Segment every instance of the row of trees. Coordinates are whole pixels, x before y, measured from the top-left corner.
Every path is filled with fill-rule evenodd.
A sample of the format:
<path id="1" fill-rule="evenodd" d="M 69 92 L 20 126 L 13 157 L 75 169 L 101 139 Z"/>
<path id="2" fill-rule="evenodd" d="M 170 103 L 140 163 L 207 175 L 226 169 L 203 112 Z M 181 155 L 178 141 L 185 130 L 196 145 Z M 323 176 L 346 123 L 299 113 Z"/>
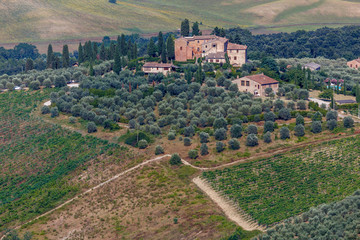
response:
<path id="1" fill-rule="evenodd" d="M 188 19 L 184 19 L 181 23 L 180 34 L 185 37 L 190 36 L 190 24 Z M 202 33 L 199 28 L 199 24 L 197 21 L 193 23 L 192 28 L 192 33 L 191 31 L 192 36 L 195 36 L 202 35 Z"/>
<path id="2" fill-rule="evenodd" d="M 155 42 L 154 38 L 151 38 L 148 47 L 148 55 L 151 57 L 160 57 L 162 62 L 165 63 L 168 61 L 174 60 L 175 58 L 175 51 L 174 36 L 169 34 L 167 38 L 166 41 L 162 32 L 159 32 L 157 39 L 157 42 Z"/>

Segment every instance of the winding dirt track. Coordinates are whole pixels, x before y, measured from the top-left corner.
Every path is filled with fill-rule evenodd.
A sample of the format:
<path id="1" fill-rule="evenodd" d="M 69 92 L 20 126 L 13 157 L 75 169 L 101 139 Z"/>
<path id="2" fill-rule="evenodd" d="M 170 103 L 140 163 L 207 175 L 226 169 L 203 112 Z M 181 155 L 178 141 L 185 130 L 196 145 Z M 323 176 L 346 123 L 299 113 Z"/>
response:
<path id="1" fill-rule="evenodd" d="M 235 222 L 240 226 L 246 230 L 255 230 L 255 229 L 263 231 L 266 230 L 260 226 L 247 216 L 239 212 L 242 211 L 237 209 L 231 203 L 221 196 L 214 190 L 204 181 L 199 178 L 201 177 L 195 177 L 192 181 L 214 201 L 224 212 L 227 217 Z M 15 229 L 19 229 L 23 225 L 30 223 L 42 217 L 46 216 L 55 211 L 91 192 L 123 176 L 128 173 L 133 171 L 143 166 L 171 157 L 170 153 L 151 159 L 145 161 L 114 176 L 106 181 L 103 182 L 70 199 L 51 210 L 19 226 L 15 227 Z M 241 159 L 233 162 L 228 163 L 218 166 L 207 168 L 199 167 L 195 166 L 183 159 L 181 160 L 183 164 L 202 171 L 214 170 L 234 165 L 251 160 L 267 157 L 277 154 L 288 152 L 295 149 L 300 148 L 311 145 L 327 140 L 320 140 L 305 143 L 296 145 L 292 147 L 289 147 L 267 152 L 266 154 L 257 155 L 245 159 Z M 334 140 L 338 139 L 347 138 L 358 134 L 353 134 L 351 135 L 341 136 L 337 136 L 332 138 L 326 139 L 329 140 Z M 4 239 L 6 235 L 5 235 L 0 238 L 0 240 Z"/>

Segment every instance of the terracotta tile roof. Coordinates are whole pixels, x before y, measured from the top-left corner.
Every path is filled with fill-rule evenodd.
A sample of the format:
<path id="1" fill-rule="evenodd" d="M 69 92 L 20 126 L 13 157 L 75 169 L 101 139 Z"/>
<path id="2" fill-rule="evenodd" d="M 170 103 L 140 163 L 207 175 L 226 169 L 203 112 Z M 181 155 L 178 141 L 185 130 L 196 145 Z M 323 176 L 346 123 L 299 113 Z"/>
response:
<path id="1" fill-rule="evenodd" d="M 219 52 L 217 53 L 209 53 L 206 57 L 206 59 L 225 59 L 225 53 L 223 52 Z"/>
<path id="2" fill-rule="evenodd" d="M 231 43 L 229 43 L 227 47 L 228 50 L 246 50 L 247 48 L 247 46 L 246 45 L 242 45 Z"/>
<path id="3" fill-rule="evenodd" d="M 244 77 L 245 78 L 249 79 L 258 83 L 262 85 L 270 84 L 274 84 L 279 83 L 278 81 L 267 76 L 263 74 L 258 74 L 256 75 L 252 75 Z"/>
<path id="4" fill-rule="evenodd" d="M 173 67 L 173 64 L 169 63 L 163 63 L 151 62 L 147 62 L 142 66 L 145 67 L 154 67 L 163 68 L 167 67 L 168 68 Z"/>
<path id="5" fill-rule="evenodd" d="M 360 58 L 356 59 L 353 60 L 348 62 L 350 62 L 355 61 L 359 63 L 360 63 Z"/>

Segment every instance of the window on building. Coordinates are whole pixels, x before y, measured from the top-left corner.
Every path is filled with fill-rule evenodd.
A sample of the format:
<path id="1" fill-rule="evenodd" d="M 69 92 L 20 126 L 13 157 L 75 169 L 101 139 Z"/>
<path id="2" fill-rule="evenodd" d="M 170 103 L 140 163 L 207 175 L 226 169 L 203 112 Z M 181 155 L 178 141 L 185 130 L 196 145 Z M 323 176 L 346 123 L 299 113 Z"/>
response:
<path id="1" fill-rule="evenodd" d="M 260 89 L 260 85 L 258 85 L 258 89 Z"/>
<path id="2" fill-rule="evenodd" d="M 197 51 L 200 51 L 200 48 L 197 48 Z"/>
<path id="3" fill-rule="evenodd" d="M 234 60 L 237 60 L 237 58 L 238 57 L 234 56 Z"/>
<path id="4" fill-rule="evenodd" d="M 169 70 L 169 68 L 167 67 L 165 67 L 164 70 Z"/>
<path id="5" fill-rule="evenodd" d="M 216 44 L 213 44 L 213 47 L 216 47 Z"/>
<path id="6" fill-rule="evenodd" d="M 239 50 L 237 50 L 237 53 L 239 53 Z"/>
<path id="7" fill-rule="evenodd" d="M 158 66 L 157 69 L 158 70 L 159 70 Z"/>
<path id="8" fill-rule="evenodd" d="M 213 63 L 213 59 L 211 59 L 210 62 Z"/>
<path id="9" fill-rule="evenodd" d="M 197 43 L 201 42 L 199 41 L 198 39 Z"/>
<path id="10" fill-rule="evenodd" d="M 250 82 L 248 81 L 246 81 L 246 86 L 250 86 Z"/>
<path id="11" fill-rule="evenodd" d="M 231 59 L 231 57 L 227 57 L 229 58 L 230 61 Z"/>
<path id="12" fill-rule="evenodd" d="M 184 49 L 182 48 L 184 47 L 180 47 L 180 50 Z"/>
<path id="13" fill-rule="evenodd" d="M 217 64 L 219 61 L 219 59 L 216 59 Z"/>
<path id="14" fill-rule="evenodd" d="M 241 86 L 245 86 L 245 81 L 243 79 L 241 82 Z"/>

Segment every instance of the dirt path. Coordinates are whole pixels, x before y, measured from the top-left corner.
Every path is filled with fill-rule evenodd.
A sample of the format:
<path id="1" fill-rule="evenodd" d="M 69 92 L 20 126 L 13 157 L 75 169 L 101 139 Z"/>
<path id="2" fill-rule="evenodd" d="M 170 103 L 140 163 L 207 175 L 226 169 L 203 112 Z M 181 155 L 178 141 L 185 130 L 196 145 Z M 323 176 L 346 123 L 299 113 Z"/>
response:
<path id="1" fill-rule="evenodd" d="M 234 205 L 231 201 L 228 201 L 224 198 L 210 186 L 207 182 L 203 180 L 199 177 L 195 177 L 192 181 L 204 192 L 223 210 L 226 216 L 247 231 L 251 231 L 256 230 L 265 231 L 264 227 L 260 226 L 245 213 L 241 213 Z"/>
<path id="2" fill-rule="evenodd" d="M 263 231 L 264 231 L 264 228 L 260 226 L 244 213 L 238 213 L 242 210 L 236 208 L 223 198 L 214 190 L 211 187 L 198 177 L 191 180 L 214 201 L 224 212 L 227 217 L 235 222 L 240 226 L 246 230 L 253 230 L 257 229 Z M 151 159 L 145 161 L 120 173 L 105 181 L 66 201 L 55 208 L 29 221 L 14 228 L 15 229 L 19 229 L 24 225 L 28 224 L 57 210 L 91 192 L 123 176 L 128 173 L 133 171 L 143 166 L 150 164 L 154 162 L 160 161 L 171 156 L 170 154 L 167 154 Z M 214 170 L 234 165 L 251 160 L 287 152 L 297 148 L 306 147 L 304 146 L 313 145 L 324 140 L 320 140 L 297 145 L 296 146 L 273 151 L 267 153 L 262 155 L 256 155 L 252 157 L 235 161 L 233 162 L 214 167 L 207 168 L 199 167 L 195 166 L 183 159 L 181 159 L 183 164 L 202 171 Z M 345 138 L 352 137 L 358 134 L 353 134 L 352 135 L 342 136 L 338 136 L 327 140 L 332 140 Z M 5 235 L 0 238 L 0 240 L 4 239 L 6 235 Z"/>

